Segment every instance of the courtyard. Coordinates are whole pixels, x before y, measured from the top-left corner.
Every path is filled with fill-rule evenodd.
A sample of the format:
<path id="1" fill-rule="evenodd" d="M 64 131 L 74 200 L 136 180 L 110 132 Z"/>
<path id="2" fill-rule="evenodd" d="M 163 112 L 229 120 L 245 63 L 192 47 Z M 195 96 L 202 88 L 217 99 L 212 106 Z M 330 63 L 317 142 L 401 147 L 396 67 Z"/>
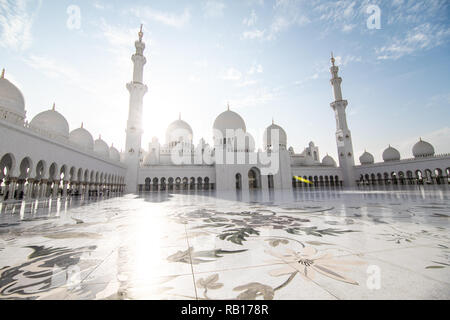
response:
<path id="1" fill-rule="evenodd" d="M 151 193 L 92 201 L 79 199 L 37 201 L 0 205 L 0 299 L 191 299 L 195 300 L 244 299 L 280 299 L 287 300 L 310 299 L 450 299 L 450 191 L 446 188 L 413 186 L 407 189 L 371 189 L 355 191 L 332 190 L 234 193 L 218 194 L 213 191 L 186 193 Z"/>

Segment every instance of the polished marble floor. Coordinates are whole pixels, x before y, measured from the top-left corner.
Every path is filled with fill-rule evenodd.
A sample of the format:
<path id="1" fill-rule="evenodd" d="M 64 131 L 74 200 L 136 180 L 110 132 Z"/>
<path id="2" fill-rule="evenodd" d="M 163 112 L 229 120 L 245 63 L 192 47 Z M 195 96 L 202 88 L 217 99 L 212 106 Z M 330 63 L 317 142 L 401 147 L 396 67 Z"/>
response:
<path id="1" fill-rule="evenodd" d="M 327 190 L 302 192 L 235 194 L 196 193 L 190 194 L 154 194 L 105 199 L 100 201 L 69 200 L 0 205 L 0 299 L 291 299 L 450 299 L 450 189 L 423 189 L 415 187 L 411 189 L 348 191 Z"/>

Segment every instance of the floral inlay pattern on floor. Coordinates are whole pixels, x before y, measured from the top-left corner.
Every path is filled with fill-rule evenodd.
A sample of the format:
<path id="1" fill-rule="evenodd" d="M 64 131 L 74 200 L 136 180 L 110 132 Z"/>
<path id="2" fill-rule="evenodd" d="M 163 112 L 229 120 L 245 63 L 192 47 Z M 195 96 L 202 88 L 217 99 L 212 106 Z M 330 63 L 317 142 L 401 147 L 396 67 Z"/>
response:
<path id="1" fill-rule="evenodd" d="M 432 194 L 424 198 L 410 190 L 410 198 L 400 201 L 390 194 L 385 198 L 379 194 L 317 194 L 319 199 L 299 199 L 297 195 L 291 199 L 256 201 L 235 201 L 206 194 L 153 196 L 143 198 L 129 197 L 72 207 L 62 204 L 40 205 L 38 210 L 32 206 L 19 214 L 5 211 L 0 214 L 0 299 L 256 299 L 352 299 L 407 298 L 450 299 L 450 242 L 448 213 L 450 200 L 445 196 Z M 421 290 L 408 290 L 412 285 Z"/>

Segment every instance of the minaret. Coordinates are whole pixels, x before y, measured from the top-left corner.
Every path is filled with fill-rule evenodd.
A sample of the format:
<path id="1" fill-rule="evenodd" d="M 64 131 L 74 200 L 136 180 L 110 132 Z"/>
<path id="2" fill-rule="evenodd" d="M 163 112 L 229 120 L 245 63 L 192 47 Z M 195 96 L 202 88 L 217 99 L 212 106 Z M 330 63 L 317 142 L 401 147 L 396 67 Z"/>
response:
<path id="1" fill-rule="evenodd" d="M 143 35 L 142 24 L 139 34 L 139 40 L 135 41 L 136 53 L 131 57 L 134 64 L 133 81 L 127 84 L 127 88 L 130 93 L 129 109 L 129 113 L 126 132 L 125 162 L 127 166 L 126 185 L 126 192 L 131 193 L 136 193 L 137 189 L 138 173 L 140 165 L 140 161 L 141 141 L 143 132 L 142 123 L 143 99 L 148 90 L 147 86 L 143 84 L 143 69 L 147 61 L 143 54 L 145 47 L 145 43 L 142 41 Z"/>
<path id="2" fill-rule="evenodd" d="M 331 83 L 333 90 L 335 101 L 330 105 L 335 112 L 337 130 L 336 133 L 336 137 L 340 167 L 343 173 L 344 185 L 346 187 L 354 187 L 356 184 L 354 170 L 355 163 L 353 149 L 351 133 L 348 127 L 346 115 L 346 108 L 348 104 L 347 100 L 343 100 L 341 87 L 342 79 L 338 74 L 340 68 L 335 65 L 335 59 L 332 53 L 331 61 L 332 65 L 330 70 L 332 75 Z"/>

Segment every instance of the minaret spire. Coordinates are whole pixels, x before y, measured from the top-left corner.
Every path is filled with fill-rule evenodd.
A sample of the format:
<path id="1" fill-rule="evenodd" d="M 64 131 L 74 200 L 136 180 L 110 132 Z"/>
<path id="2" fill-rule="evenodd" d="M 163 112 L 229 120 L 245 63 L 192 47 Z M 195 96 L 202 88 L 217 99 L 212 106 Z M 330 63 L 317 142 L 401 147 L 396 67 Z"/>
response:
<path id="1" fill-rule="evenodd" d="M 341 168 L 344 180 L 344 185 L 347 187 L 353 187 L 355 184 L 355 177 L 354 168 L 355 164 L 351 133 L 347 123 L 346 112 L 348 101 L 343 99 L 342 91 L 341 87 L 342 79 L 339 75 L 339 67 L 335 65 L 336 61 L 332 52 L 331 59 L 332 65 L 330 69 L 332 77 L 330 82 L 333 88 L 333 93 L 335 100 L 331 105 L 331 106 L 335 113 L 337 131 L 336 129 L 336 139 L 337 143 L 340 167 Z"/>
<path id="2" fill-rule="evenodd" d="M 144 35 L 143 30 L 143 24 L 141 24 L 140 31 L 138 34 L 139 38 L 139 42 L 143 42 L 142 41 Z"/>
<path id="3" fill-rule="evenodd" d="M 138 39 L 135 43 L 136 52 L 133 54 L 132 59 L 134 67 L 133 72 L 133 78 L 131 82 L 127 84 L 127 88 L 130 94 L 129 107 L 129 112 L 126 133 L 126 142 L 125 157 L 124 159 L 127 167 L 126 182 L 126 192 L 133 193 L 137 192 L 137 182 L 140 163 L 141 143 L 143 131 L 142 121 L 143 105 L 143 99 L 149 88 L 143 83 L 143 77 L 144 67 L 147 61 L 144 55 L 145 45 L 143 41 L 143 25 L 141 25 L 138 35 Z"/>

